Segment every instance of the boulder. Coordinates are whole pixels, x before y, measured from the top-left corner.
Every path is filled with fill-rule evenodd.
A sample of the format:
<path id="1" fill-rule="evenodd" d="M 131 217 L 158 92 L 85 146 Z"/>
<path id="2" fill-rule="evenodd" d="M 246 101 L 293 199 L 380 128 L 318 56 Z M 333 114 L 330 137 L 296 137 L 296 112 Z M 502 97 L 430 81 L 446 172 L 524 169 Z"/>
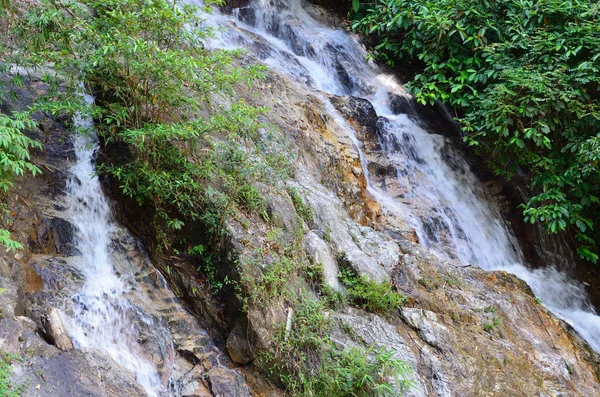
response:
<path id="1" fill-rule="evenodd" d="M 74 349 L 73 344 L 69 336 L 66 331 L 58 310 L 52 306 L 47 312 L 46 315 L 42 317 L 42 324 L 47 335 L 52 344 L 62 351 L 68 351 Z"/>
<path id="2" fill-rule="evenodd" d="M 331 102 L 341 115 L 350 122 L 353 126 L 359 130 L 363 130 L 368 138 L 372 139 L 376 138 L 377 124 L 378 116 L 372 104 L 367 100 L 362 98 L 351 96 L 330 96 Z"/>
<path id="3" fill-rule="evenodd" d="M 252 350 L 251 344 L 249 341 L 249 334 L 239 321 L 231 332 L 226 343 L 227 352 L 232 361 L 238 364 L 246 364 L 254 360 L 255 356 Z"/>

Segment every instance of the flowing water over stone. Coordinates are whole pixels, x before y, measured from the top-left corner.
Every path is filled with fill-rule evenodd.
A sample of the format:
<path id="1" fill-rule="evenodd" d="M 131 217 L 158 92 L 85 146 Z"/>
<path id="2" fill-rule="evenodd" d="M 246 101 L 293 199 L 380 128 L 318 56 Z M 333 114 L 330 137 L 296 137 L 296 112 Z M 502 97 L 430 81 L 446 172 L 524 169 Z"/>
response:
<path id="1" fill-rule="evenodd" d="M 90 119 L 79 118 L 76 123 L 91 133 L 79 136 L 75 142 L 76 159 L 77 163 L 72 169 L 72 174 L 68 181 L 67 190 L 67 198 L 74 225 L 76 229 L 75 244 L 82 256 L 75 259 L 77 267 L 84 276 L 85 282 L 82 288 L 73 298 L 73 314 L 67 321 L 69 333 L 76 347 L 97 349 L 107 354 L 122 366 L 134 372 L 138 381 L 150 396 L 163 396 L 168 395 L 155 366 L 145 355 L 144 349 L 138 342 L 141 327 L 152 329 L 161 334 L 159 339 L 164 341 L 164 348 L 173 350 L 169 333 L 150 316 L 131 303 L 132 295 L 136 294 L 133 274 L 118 274 L 111 257 L 111 239 L 115 232 L 110 208 L 101 188 L 99 180 L 92 176 L 95 170 L 92 161 L 98 147 L 93 135 L 93 125 Z"/>
<path id="2" fill-rule="evenodd" d="M 247 48 L 264 63 L 314 90 L 341 127 L 346 129 L 360 151 L 361 145 L 351 127 L 335 109 L 322 93 L 362 97 L 371 101 L 379 116 L 378 137 L 386 155 L 396 168 L 397 178 L 392 187 L 368 180 L 368 190 L 382 205 L 384 211 L 389 211 L 411 223 L 423 246 L 434 251 L 442 258 L 467 265 L 474 264 L 489 270 L 504 270 L 515 274 L 528 283 L 543 304 L 574 327 L 596 351 L 600 351 L 600 320 L 585 294 L 584 287 L 550 264 L 543 269 L 531 270 L 524 266 L 524 259 L 514 235 L 486 196 L 485 191 L 466 163 L 446 141 L 443 136 L 428 133 L 422 126 L 422 121 L 407 112 L 406 106 L 397 106 L 397 101 L 409 103 L 403 88 L 391 77 L 382 73 L 377 66 L 366 61 L 367 54 L 363 46 L 351 35 L 342 30 L 330 27 L 313 7 L 298 0 L 251 0 L 247 6 L 233 10 L 232 16 L 218 14 L 208 17 L 209 23 L 226 28 L 208 45 L 219 48 Z M 363 171 L 369 180 L 368 164 L 361 151 Z"/>
<path id="3" fill-rule="evenodd" d="M 66 212 L 75 229 L 74 242 L 77 254 L 69 259 L 69 264 L 82 282 L 74 287 L 76 292 L 63 304 L 62 317 L 75 348 L 97 350 L 108 356 L 125 369 L 131 371 L 148 396 L 153 397 L 200 395 L 224 396 L 229 395 L 248 396 L 249 392 L 242 374 L 228 367 L 229 361 L 223 352 L 216 347 L 210 335 L 184 307 L 169 288 L 164 278 L 153 266 L 135 238 L 113 218 L 111 207 L 102 190 L 100 182 L 95 176 L 94 157 L 98 147 L 91 118 L 79 117 L 74 123 L 89 133 L 77 136 L 74 143 L 76 159 L 67 182 Z"/>

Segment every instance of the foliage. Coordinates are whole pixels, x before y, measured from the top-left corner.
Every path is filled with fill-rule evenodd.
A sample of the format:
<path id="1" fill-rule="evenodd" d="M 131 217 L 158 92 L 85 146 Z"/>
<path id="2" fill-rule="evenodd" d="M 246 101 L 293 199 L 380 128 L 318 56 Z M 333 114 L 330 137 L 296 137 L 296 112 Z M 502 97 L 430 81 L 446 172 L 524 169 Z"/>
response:
<path id="1" fill-rule="evenodd" d="M 41 148 L 41 144 L 25 135 L 25 131 L 35 128 L 37 124 L 30 116 L 28 112 L 14 112 L 11 116 L 0 112 L 0 196 L 5 202 L 9 189 L 13 186 L 14 178 L 29 173 L 35 176 L 42 172 L 36 165 L 31 162 L 30 150 Z M 0 229 L 0 243 L 6 247 L 14 250 L 22 248 L 21 244 L 10 237 L 10 232 L 5 229 Z M 6 204 L 4 201 L 0 206 L 6 211 Z M 3 102 L 0 97 L 0 104 Z"/>
<path id="2" fill-rule="evenodd" d="M 241 298 L 246 310 L 250 307 L 264 311 L 284 305 L 291 309 L 291 328 L 287 330 L 285 322 L 276 332 L 269 349 L 260 353 L 255 363 L 270 379 L 284 387 L 289 394 L 295 396 L 357 396 L 394 395 L 395 391 L 410 387 L 407 365 L 393 357 L 395 353 L 367 347 L 343 350 L 336 346 L 330 336 L 333 326 L 329 309 L 339 307 L 345 303 L 344 296 L 325 285 L 322 264 L 309 262 L 302 247 L 301 239 L 288 242 L 280 228 L 268 231 L 266 244 L 254 252 L 253 260 L 246 258 L 244 265 L 239 267 L 240 274 Z M 363 298 L 367 307 L 372 307 L 376 310 L 387 310 L 398 295 L 376 293 Z M 307 294 L 308 285 L 314 289 L 321 299 L 315 299 L 312 292 Z M 384 299 L 378 306 L 371 299 Z M 356 280 L 357 285 L 366 285 Z"/>
<path id="3" fill-rule="evenodd" d="M 388 396 L 399 395 L 395 388 L 405 391 L 411 386 L 411 382 L 406 379 L 410 370 L 407 364 L 395 358 L 393 350 L 376 350 L 373 346 L 367 349 L 353 348 L 344 351 L 337 357 L 328 356 L 328 360 L 322 362 L 319 377 L 314 378 L 312 388 L 317 391 L 312 395 L 319 396 Z M 389 381 L 394 378 L 394 385 Z"/>
<path id="4" fill-rule="evenodd" d="M 29 151 L 36 148 L 40 149 L 42 144 L 28 137 L 24 133 L 26 130 L 36 128 L 38 124 L 25 112 L 15 112 L 10 116 L 0 113 L 0 191 L 5 194 L 13 184 L 13 178 L 28 173 L 35 175 L 40 174 L 41 170 L 36 166 L 30 162 L 31 159 Z"/>
<path id="5" fill-rule="evenodd" d="M 23 391 L 24 385 L 16 385 L 12 382 L 10 373 L 11 369 L 11 363 L 19 357 L 4 353 L 0 353 L 0 396 L 5 397 L 19 397 Z"/>
<path id="6" fill-rule="evenodd" d="M 332 326 L 331 321 L 325 307 L 318 301 L 308 298 L 302 298 L 296 308 L 290 333 L 286 334 L 285 327 L 281 328 L 275 339 L 273 348 L 259 357 L 257 365 L 265 369 L 272 379 L 286 385 L 288 393 L 294 396 L 334 397 L 351 396 L 384 396 L 397 395 L 396 389 L 405 390 L 412 384 L 406 379 L 410 371 L 407 365 L 394 357 L 394 351 L 377 350 L 373 347 L 365 348 L 355 348 L 339 351 L 329 336 Z"/>
<path id="7" fill-rule="evenodd" d="M 277 300 L 282 300 L 290 303 L 296 301 L 294 288 L 297 284 L 298 277 L 306 276 L 305 272 L 309 268 L 308 261 L 302 249 L 299 241 L 285 242 L 281 231 L 277 229 L 268 233 L 268 241 L 266 246 L 255 250 L 252 258 L 247 258 L 244 266 L 239 269 L 241 285 L 243 286 L 243 294 L 239 297 L 243 303 L 246 310 L 249 305 L 262 308 L 267 307 Z"/>
<path id="8" fill-rule="evenodd" d="M 442 101 L 454 107 L 468 143 L 475 146 L 486 155 L 494 171 L 510 178 L 523 168 L 532 187 L 532 194 L 523 206 L 525 221 L 540 224 L 550 233 L 567 232 L 577 243 L 580 256 L 595 263 L 598 259 L 600 190 L 600 104 L 599 100 L 600 64 L 600 25 L 598 3 L 582 0 L 555 1 L 508 0 L 503 2 L 466 0 L 378 0 L 357 2 L 353 28 L 376 38 L 378 56 L 392 64 L 398 59 L 419 63 L 421 70 L 407 86 L 420 103 L 427 104 Z"/>
<path id="9" fill-rule="evenodd" d="M 499 318 L 494 314 L 492 316 L 492 320 L 483 324 L 483 327 L 484 331 L 489 332 L 490 332 L 495 329 L 501 325 L 501 322 Z"/>
<path id="10" fill-rule="evenodd" d="M 0 210 L 7 213 L 6 202 L 9 190 L 13 185 L 15 178 L 29 173 L 35 176 L 41 173 L 40 169 L 31 162 L 30 150 L 41 149 L 41 144 L 27 136 L 26 132 L 37 127 L 37 123 L 31 116 L 31 111 L 6 113 L 0 109 L 0 197 L 1 201 Z M 9 34 L 16 20 L 14 8 L 10 1 L 0 1 L 0 72 L 3 76 L 0 82 L 0 106 L 10 100 L 15 98 L 13 88 L 23 86 L 23 77 L 13 72 L 9 55 L 13 46 Z M 8 230 L 0 228 L 0 244 L 14 250 L 22 248 L 21 244 L 12 239 Z"/>
<path id="11" fill-rule="evenodd" d="M 298 214 L 307 224 L 312 224 L 314 215 L 313 214 L 312 208 L 305 203 L 302 197 L 298 191 L 295 187 L 288 187 L 287 191 L 290 196 Z"/>
<path id="12" fill-rule="evenodd" d="M 345 269 L 340 269 L 340 279 L 347 289 L 348 294 L 351 300 L 357 305 L 370 312 L 379 313 L 389 313 L 397 309 L 405 303 L 406 299 L 403 295 L 394 290 L 394 286 L 390 282 L 378 283 L 364 276 L 358 276 L 352 271 Z"/>
<path id="13" fill-rule="evenodd" d="M 214 33 L 204 22 L 197 8 L 176 0 L 85 0 L 78 2 L 58 2 L 43 0 L 27 10 L 14 29 L 24 50 L 10 61 L 29 68 L 51 62 L 57 73 L 46 73 L 43 79 L 54 89 L 38 107 L 56 114 L 89 114 L 97 120 L 96 127 L 108 149 L 123 154 L 111 156 L 112 162 L 104 165 L 102 171 L 110 173 L 118 182 L 124 194 L 154 212 L 153 226 L 161 246 L 173 248 L 171 244 L 177 234 L 186 239 L 185 228 L 198 222 L 203 223 L 205 236 L 214 248 L 226 229 L 225 225 L 234 213 L 244 210 L 257 213 L 267 220 L 266 204 L 257 185 L 258 181 L 270 184 L 289 173 L 289 167 L 281 167 L 286 148 L 279 144 L 266 144 L 259 135 L 257 118 L 265 109 L 253 107 L 234 99 L 233 85 L 247 83 L 262 76 L 264 68 L 257 66 L 236 67 L 234 63 L 241 51 L 214 51 L 206 49 L 202 43 Z M 82 98 L 82 80 L 96 98 L 96 104 L 88 106 Z M 210 5 L 221 1 L 205 1 L 203 11 L 209 13 Z"/>

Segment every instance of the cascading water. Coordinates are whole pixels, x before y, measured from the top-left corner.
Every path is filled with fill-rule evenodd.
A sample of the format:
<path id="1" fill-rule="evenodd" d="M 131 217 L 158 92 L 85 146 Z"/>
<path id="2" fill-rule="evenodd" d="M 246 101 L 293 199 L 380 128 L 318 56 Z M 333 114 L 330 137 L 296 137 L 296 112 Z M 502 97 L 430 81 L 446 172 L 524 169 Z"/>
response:
<path id="1" fill-rule="evenodd" d="M 368 190 L 382 204 L 384 211 L 391 211 L 411 222 L 417 233 L 421 244 L 435 251 L 443 258 L 455 259 L 465 264 L 476 264 L 487 270 L 506 270 L 526 281 L 545 306 L 572 325 L 590 344 L 596 351 L 600 351 L 600 319 L 590 303 L 582 286 L 551 266 L 532 271 L 523 265 L 523 256 L 515 238 L 493 206 L 486 202 L 484 190 L 463 159 L 453 153 L 442 136 L 430 134 L 420 127 L 419 123 L 405 114 L 394 114 L 390 108 L 390 96 L 404 96 L 404 90 L 394 79 L 381 73 L 376 66 L 365 61 L 366 51 L 355 38 L 343 31 L 325 26 L 307 12 L 301 0 L 252 0 L 248 6 L 233 11 L 234 20 L 218 13 L 210 17 L 208 22 L 226 28 L 209 42 L 209 46 L 221 48 L 247 48 L 266 64 L 313 89 L 335 95 L 351 95 L 365 98 L 372 102 L 380 119 L 379 132 L 386 154 L 396 166 L 398 175 L 396 195 L 370 181 Z M 351 128 L 334 109 L 324 96 L 317 93 L 339 124 L 348 131 L 360 150 L 360 146 Z M 361 153 L 365 175 L 369 175 L 364 157 Z"/>
<path id="2" fill-rule="evenodd" d="M 115 232 L 111 217 L 111 211 L 97 178 L 93 178 L 94 168 L 92 159 L 98 147 L 93 135 L 93 125 L 91 119 L 77 118 L 74 123 L 90 133 L 79 136 L 75 140 L 76 162 L 67 183 L 67 201 L 73 224 L 76 230 L 75 244 L 81 255 L 74 259 L 75 265 L 84 277 L 85 282 L 80 291 L 73 296 L 72 314 L 64 318 L 67 330 L 73 341 L 76 348 L 87 348 L 96 349 L 110 356 L 115 362 L 132 371 L 149 396 L 156 397 L 170 395 L 163 383 L 156 367 L 145 354 L 143 348 L 138 342 L 141 327 L 151 329 L 160 334 L 160 339 L 166 342 L 164 348 L 172 350 L 169 333 L 149 315 L 145 313 L 131 302 L 135 295 L 133 274 L 118 275 L 111 258 L 111 235 Z"/>

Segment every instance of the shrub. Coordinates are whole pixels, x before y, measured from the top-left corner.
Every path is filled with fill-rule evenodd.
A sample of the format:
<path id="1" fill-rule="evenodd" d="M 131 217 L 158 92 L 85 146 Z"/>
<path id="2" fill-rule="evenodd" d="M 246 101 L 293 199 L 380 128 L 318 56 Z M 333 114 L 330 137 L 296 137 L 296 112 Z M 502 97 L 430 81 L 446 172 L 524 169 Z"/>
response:
<path id="1" fill-rule="evenodd" d="M 282 145 L 260 143 L 257 118 L 266 109 L 253 107 L 235 99 L 233 85 L 247 83 L 263 75 L 264 66 L 235 67 L 235 59 L 241 56 L 241 51 L 212 51 L 205 48 L 202 42 L 214 33 L 204 22 L 197 9 L 178 0 L 85 0 L 78 2 L 58 2 L 42 0 L 29 6 L 20 17 L 13 30 L 23 51 L 13 51 L 10 62 L 28 67 L 52 63 L 56 73 L 44 75 L 44 79 L 53 89 L 38 106 L 44 110 L 72 115 L 78 112 L 93 116 L 97 120 L 96 127 L 107 147 L 125 149 L 126 156 L 112 156 L 113 161 L 102 168 L 117 180 L 124 194 L 150 209 L 154 214 L 153 226 L 160 246 L 169 247 L 174 235 L 182 235 L 190 224 L 201 221 L 213 249 L 225 231 L 227 220 L 239 209 L 255 212 L 267 218 L 265 202 L 255 186 L 258 181 L 271 183 L 287 174 L 289 167 L 280 167 L 285 154 Z M 82 98 L 82 83 L 96 96 L 96 103 L 89 106 Z M 204 1 L 204 11 L 209 12 L 211 5 L 221 1 Z"/>
<path id="2" fill-rule="evenodd" d="M 340 279 L 346 287 L 350 299 L 355 304 L 370 312 L 386 314 L 391 312 L 397 309 L 405 303 L 406 297 L 396 291 L 391 283 L 387 282 L 382 283 L 378 283 L 364 276 L 358 276 L 350 270 L 346 269 L 340 269 Z"/>
<path id="3" fill-rule="evenodd" d="M 396 390 L 405 390 L 412 384 L 407 379 L 409 368 L 405 363 L 395 358 L 393 351 L 378 350 L 373 347 L 367 348 L 351 348 L 340 352 L 329 336 L 332 326 L 330 317 L 323 304 L 310 298 L 301 298 L 297 305 L 290 334 L 286 334 L 285 326 L 280 329 L 274 341 L 271 349 L 260 356 L 257 365 L 269 375 L 271 379 L 284 385 L 289 394 L 296 396 L 335 397 L 395 395 Z"/>
<path id="4" fill-rule="evenodd" d="M 6 200 L 9 190 L 13 186 L 14 178 L 29 173 L 35 176 L 42 172 L 36 165 L 31 162 L 30 149 L 41 149 L 41 144 L 25 135 L 26 130 L 35 128 L 37 124 L 30 116 L 27 112 L 16 112 L 11 115 L 0 113 L 0 212 L 7 213 Z M 4 229 L 0 229 L 0 243 L 8 248 L 13 250 L 23 248 L 20 243 L 12 239 L 8 230 Z M 3 102 L 0 96 L 0 105 Z M 2 223 L 6 223 L 3 218 Z"/>
<path id="5" fill-rule="evenodd" d="M 294 187 L 288 187 L 287 191 L 290 196 L 298 214 L 307 224 L 311 224 L 313 221 L 313 212 L 311 207 L 306 204 L 296 188 Z"/>

